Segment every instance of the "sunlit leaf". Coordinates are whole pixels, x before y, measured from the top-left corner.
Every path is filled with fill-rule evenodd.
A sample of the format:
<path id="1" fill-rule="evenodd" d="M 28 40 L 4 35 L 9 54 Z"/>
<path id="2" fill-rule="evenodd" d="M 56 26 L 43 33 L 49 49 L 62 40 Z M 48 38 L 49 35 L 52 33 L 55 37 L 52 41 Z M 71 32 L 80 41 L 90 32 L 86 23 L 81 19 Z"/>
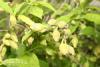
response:
<path id="1" fill-rule="evenodd" d="M 93 22 L 96 24 L 100 24 L 100 14 L 92 13 L 88 13 L 83 17 L 87 20 Z"/>
<path id="2" fill-rule="evenodd" d="M 16 4 L 14 11 L 15 16 L 21 9 L 25 4 L 26 3 L 22 3 L 20 4 Z"/>
<path id="3" fill-rule="evenodd" d="M 83 7 L 90 5 L 88 4 L 93 0 L 79 0 L 80 2 L 80 6 Z"/>
<path id="4" fill-rule="evenodd" d="M 48 4 L 50 3 L 39 1 L 41 2 L 36 2 L 42 6 L 46 7 L 54 11 L 57 11 L 51 6 L 53 5 Z"/>
<path id="5" fill-rule="evenodd" d="M 22 38 L 22 42 L 23 42 L 27 39 L 32 35 L 32 31 L 27 31 L 29 32 L 26 32 Z"/>
<path id="6" fill-rule="evenodd" d="M 7 49 L 6 47 L 3 47 L 1 52 L 1 56 L 4 57 L 6 53 Z"/>
<path id="7" fill-rule="evenodd" d="M 8 4 L 7 2 L 0 2 L 0 8 L 5 9 L 3 10 L 9 13 L 13 13 L 12 9 Z"/>
<path id="8" fill-rule="evenodd" d="M 41 31 L 45 32 L 47 27 L 47 25 L 39 23 L 34 23 L 29 27 L 34 31 L 43 32 Z"/>
<path id="9" fill-rule="evenodd" d="M 47 54 L 52 56 L 53 54 L 54 56 L 55 52 L 54 50 L 50 48 L 46 48 L 46 52 Z"/>
<path id="10" fill-rule="evenodd" d="M 19 14 L 18 19 L 24 22 L 30 26 L 35 22 L 33 21 L 28 17 L 24 15 L 20 15 Z"/>
<path id="11" fill-rule="evenodd" d="M 41 19 L 42 19 L 43 13 L 43 12 L 42 8 L 41 8 L 34 6 L 30 8 L 30 12 L 29 13 Z"/>
<path id="12" fill-rule="evenodd" d="M 39 61 L 36 55 L 34 54 L 33 54 L 30 56 L 27 55 L 19 58 L 12 58 L 4 60 L 3 63 L 5 65 L 8 67 L 41 67 L 39 65 Z"/>

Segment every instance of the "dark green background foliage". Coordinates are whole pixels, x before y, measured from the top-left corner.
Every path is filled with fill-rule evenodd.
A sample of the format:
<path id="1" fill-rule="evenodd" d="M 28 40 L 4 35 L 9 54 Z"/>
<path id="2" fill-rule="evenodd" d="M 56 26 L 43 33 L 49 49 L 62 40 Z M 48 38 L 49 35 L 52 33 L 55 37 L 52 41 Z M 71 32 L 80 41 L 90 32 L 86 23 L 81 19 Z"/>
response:
<path id="1" fill-rule="evenodd" d="M 98 0 L 0 0 L 0 67 L 100 67 L 100 1 Z"/>

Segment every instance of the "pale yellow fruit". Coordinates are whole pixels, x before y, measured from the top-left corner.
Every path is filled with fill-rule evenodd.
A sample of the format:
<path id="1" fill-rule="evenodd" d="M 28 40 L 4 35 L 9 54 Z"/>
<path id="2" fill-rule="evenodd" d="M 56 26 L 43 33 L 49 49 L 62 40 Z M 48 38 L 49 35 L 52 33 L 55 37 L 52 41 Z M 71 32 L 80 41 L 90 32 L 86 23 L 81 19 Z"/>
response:
<path id="1" fill-rule="evenodd" d="M 60 31 L 59 33 L 58 29 L 54 29 L 53 33 L 52 34 L 53 38 L 55 41 L 59 41 L 60 37 Z"/>
<path id="2" fill-rule="evenodd" d="M 67 44 L 61 43 L 59 47 L 59 50 L 62 55 L 64 55 L 68 54 L 68 51 Z"/>
<path id="3" fill-rule="evenodd" d="M 3 43 L 4 45 L 9 46 L 14 49 L 18 49 L 18 46 L 16 42 L 11 40 L 5 40 L 4 38 Z"/>
<path id="4" fill-rule="evenodd" d="M 75 55 L 75 52 L 73 47 L 65 43 L 61 43 L 59 47 L 59 50 L 62 55 L 67 55 L 68 54 Z"/>
<path id="5" fill-rule="evenodd" d="M 4 37 L 5 38 L 10 38 L 10 34 L 8 33 L 6 33 Z"/>
<path id="6" fill-rule="evenodd" d="M 71 35 L 71 30 L 69 29 L 64 29 L 64 33 L 67 35 Z"/>
<path id="7" fill-rule="evenodd" d="M 62 21 L 61 21 L 57 23 L 57 26 L 60 28 L 64 28 L 66 24 L 66 22 Z"/>
<path id="8" fill-rule="evenodd" d="M 7 46 L 10 46 L 10 44 L 9 40 L 3 39 L 3 44 Z"/>
<path id="9" fill-rule="evenodd" d="M 69 45 L 67 45 L 68 53 L 72 55 L 75 55 L 75 52 L 73 47 Z"/>
<path id="10" fill-rule="evenodd" d="M 33 37 L 29 37 L 28 39 L 28 43 L 31 44 L 33 44 L 31 43 L 35 40 L 34 39 Z"/>
<path id="11" fill-rule="evenodd" d="M 56 24 L 56 20 L 54 19 L 50 19 L 48 22 L 49 25 L 55 25 Z"/>
<path id="12" fill-rule="evenodd" d="M 18 49 L 18 44 L 15 42 L 11 40 L 9 40 L 10 44 L 10 47 L 14 49 Z"/>
<path id="13" fill-rule="evenodd" d="M 14 15 L 10 15 L 10 26 L 12 27 L 16 25 L 16 17 Z"/>
<path id="14" fill-rule="evenodd" d="M 71 42 L 74 48 L 76 48 L 78 43 L 78 39 L 76 35 L 74 37 L 73 35 Z"/>
<path id="15" fill-rule="evenodd" d="M 15 33 L 11 33 L 11 38 L 13 41 L 18 42 L 18 39 L 16 34 Z"/>

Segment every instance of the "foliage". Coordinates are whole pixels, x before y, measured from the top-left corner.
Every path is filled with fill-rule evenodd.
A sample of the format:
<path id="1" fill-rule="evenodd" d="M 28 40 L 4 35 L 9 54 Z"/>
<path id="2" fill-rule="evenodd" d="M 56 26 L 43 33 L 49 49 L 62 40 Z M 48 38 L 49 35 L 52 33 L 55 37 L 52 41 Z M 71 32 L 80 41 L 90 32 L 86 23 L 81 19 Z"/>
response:
<path id="1" fill-rule="evenodd" d="M 0 48 L 0 67 L 99 67 L 100 65 L 100 39 L 100 27 L 99 29 L 100 23 L 100 7 L 89 5 L 90 4 L 92 0 L 71 0 L 70 2 L 66 2 L 62 0 L 36 0 L 14 0 L 11 2 L 9 2 L 5 0 L 0 0 Z"/>

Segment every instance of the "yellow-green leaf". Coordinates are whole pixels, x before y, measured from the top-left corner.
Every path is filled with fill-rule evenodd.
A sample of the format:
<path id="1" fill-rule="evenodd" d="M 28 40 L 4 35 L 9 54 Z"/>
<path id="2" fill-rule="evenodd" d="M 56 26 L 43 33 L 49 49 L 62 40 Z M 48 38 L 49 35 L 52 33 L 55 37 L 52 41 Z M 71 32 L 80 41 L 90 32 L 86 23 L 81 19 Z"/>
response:
<path id="1" fill-rule="evenodd" d="M 43 24 L 39 23 L 33 23 L 30 27 L 33 31 L 36 31 L 40 32 L 45 29 L 47 28 L 47 26 Z"/>
<path id="2" fill-rule="evenodd" d="M 33 21 L 28 17 L 24 15 L 20 15 L 19 14 L 18 19 L 22 21 L 28 25 L 30 26 L 35 22 Z"/>
<path id="3" fill-rule="evenodd" d="M 32 31 L 27 31 L 29 32 L 26 32 L 22 38 L 22 42 L 23 42 L 27 39 L 32 35 Z"/>
<path id="4" fill-rule="evenodd" d="M 43 9 L 39 7 L 34 6 L 33 8 L 33 5 L 30 9 L 30 14 L 31 14 L 41 19 L 42 19 L 43 13 Z"/>
<path id="5" fill-rule="evenodd" d="M 88 13 L 83 17 L 87 20 L 93 22 L 96 24 L 100 24 L 100 14 L 92 13 Z"/>
<path id="6" fill-rule="evenodd" d="M 13 13 L 12 9 L 8 4 L 7 2 L 0 2 L 0 8 L 1 8 L 5 11 L 9 13 Z"/>
<path id="7" fill-rule="evenodd" d="M 4 57 L 6 53 L 7 50 L 6 47 L 3 47 L 1 52 L 1 56 Z"/>

